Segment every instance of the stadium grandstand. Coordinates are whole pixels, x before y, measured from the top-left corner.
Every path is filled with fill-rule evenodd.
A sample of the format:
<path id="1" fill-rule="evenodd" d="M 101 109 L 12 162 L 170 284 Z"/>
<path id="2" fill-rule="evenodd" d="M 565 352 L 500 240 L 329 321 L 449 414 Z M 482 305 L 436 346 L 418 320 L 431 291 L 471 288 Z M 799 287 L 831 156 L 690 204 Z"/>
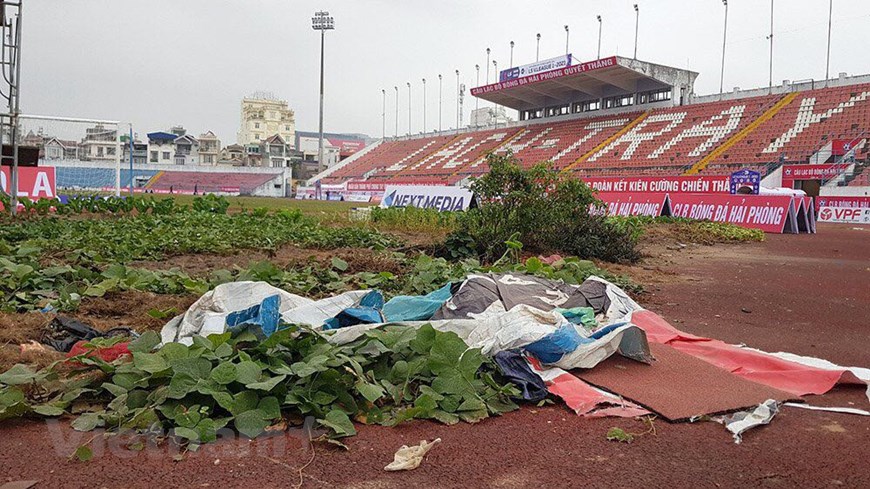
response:
<path id="1" fill-rule="evenodd" d="M 589 177 L 630 176 L 723 175 L 749 168 L 767 176 L 784 164 L 856 162 L 849 177 L 840 179 L 842 185 L 867 185 L 870 173 L 864 170 L 868 156 L 867 129 L 870 125 L 870 76 L 845 77 L 819 82 L 789 83 L 757 90 L 739 91 L 700 97 L 694 95 L 695 72 L 622 57 L 610 57 L 471 89 L 471 93 L 482 101 L 518 111 L 520 121 L 503 125 L 415 137 L 380 140 L 308 181 L 335 184 L 352 181 L 381 184 L 407 183 L 457 185 L 486 172 L 486 154 L 513 154 L 524 167 L 549 161 L 557 168 Z M 845 152 L 836 155 L 831 149 L 835 141 L 844 141 Z"/>
<path id="2" fill-rule="evenodd" d="M 131 183 L 135 192 L 167 194 L 171 193 L 186 194 L 217 193 L 215 194 L 281 197 L 289 195 L 290 168 L 233 167 L 175 166 L 144 164 L 135 164 L 132 171 L 125 164 L 120 171 L 121 190 L 127 191 Z M 54 161 L 50 160 L 40 160 L 40 166 L 51 166 L 55 167 L 56 185 L 59 190 L 80 191 L 113 191 L 116 187 L 116 168 L 107 164 L 75 160 Z"/>

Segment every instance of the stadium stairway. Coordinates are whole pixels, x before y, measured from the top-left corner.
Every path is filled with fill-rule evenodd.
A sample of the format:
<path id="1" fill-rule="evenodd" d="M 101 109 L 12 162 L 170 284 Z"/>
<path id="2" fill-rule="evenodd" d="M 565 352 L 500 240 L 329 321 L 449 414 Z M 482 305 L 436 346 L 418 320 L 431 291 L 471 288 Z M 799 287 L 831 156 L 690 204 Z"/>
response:
<path id="1" fill-rule="evenodd" d="M 683 174 L 686 175 L 696 175 L 705 169 L 713 161 L 724 153 L 738 142 L 757 129 L 760 125 L 774 117 L 777 113 L 792 102 L 797 97 L 798 93 L 790 93 L 781 99 L 757 119 L 753 121 L 742 130 L 714 149 Z"/>
<path id="2" fill-rule="evenodd" d="M 378 140 L 359 151 L 341 161 L 337 164 L 330 167 L 310 178 L 307 182 L 310 185 L 319 180 L 323 181 L 335 173 L 346 168 L 362 158 L 369 153 L 373 151 L 380 146 L 385 141 L 381 140 Z"/>
<path id="3" fill-rule="evenodd" d="M 572 171 L 576 166 L 584 162 L 594 155 L 600 152 L 614 141 L 622 136 L 640 123 L 650 115 L 651 111 L 645 111 L 640 115 L 609 138 L 603 141 L 591 150 L 586 153 L 562 170 L 564 172 Z"/>
<path id="4" fill-rule="evenodd" d="M 163 176 L 165 172 L 163 171 L 159 171 L 150 179 L 149 180 L 144 187 L 147 188 L 152 188 L 153 185 Z"/>

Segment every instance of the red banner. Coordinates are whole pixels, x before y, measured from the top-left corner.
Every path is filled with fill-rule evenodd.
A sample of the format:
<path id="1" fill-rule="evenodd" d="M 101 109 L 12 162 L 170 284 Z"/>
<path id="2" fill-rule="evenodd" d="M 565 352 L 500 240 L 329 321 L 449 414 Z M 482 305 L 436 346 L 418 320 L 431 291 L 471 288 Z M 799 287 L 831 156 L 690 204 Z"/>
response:
<path id="1" fill-rule="evenodd" d="M 607 205 L 607 215 L 612 216 L 660 216 L 664 209 L 667 195 L 663 193 L 617 193 L 612 192 L 599 194 L 598 198 Z"/>
<path id="2" fill-rule="evenodd" d="M 618 65 L 616 56 L 579 64 L 511 80 L 504 82 L 496 83 L 471 89 L 471 95 L 476 96 L 480 95 L 517 87 L 574 75 L 585 72 L 612 67 Z"/>
<path id="3" fill-rule="evenodd" d="M 600 194 L 608 192 L 637 192 L 668 193 L 717 193 L 730 194 L 729 187 L 730 180 L 728 174 L 719 176 L 683 176 L 661 177 L 587 177 L 582 179 Z"/>
<path id="4" fill-rule="evenodd" d="M 771 233 L 798 232 L 794 209 L 791 196 L 720 195 L 675 194 L 669 196 L 670 216 L 730 223 L 743 227 L 758 229 Z"/>
<path id="5" fill-rule="evenodd" d="M 842 156 L 851 151 L 856 143 L 860 142 L 860 140 L 842 139 L 834 139 L 832 142 L 832 156 Z"/>
<path id="6" fill-rule="evenodd" d="M 816 198 L 816 208 L 825 206 L 830 207 L 839 207 L 862 208 L 870 208 L 870 196 L 820 196 Z"/>
<path id="7" fill-rule="evenodd" d="M 52 198 L 56 196 L 56 190 L 55 167 L 19 167 L 19 172 L 18 193 L 19 197 L 25 197 L 33 199 L 42 198 Z M 9 193 L 9 188 L 11 184 L 11 167 L 4 166 L 0 168 L 0 186 L 4 192 Z"/>
<path id="8" fill-rule="evenodd" d="M 794 181 L 799 180 L 828 180 L 837 176 L 844 171 L 849 166 L 842 164 L 807 164 L 803 165 L 784 165 L 782 168 L 782 187 L 793 188 Z"/>

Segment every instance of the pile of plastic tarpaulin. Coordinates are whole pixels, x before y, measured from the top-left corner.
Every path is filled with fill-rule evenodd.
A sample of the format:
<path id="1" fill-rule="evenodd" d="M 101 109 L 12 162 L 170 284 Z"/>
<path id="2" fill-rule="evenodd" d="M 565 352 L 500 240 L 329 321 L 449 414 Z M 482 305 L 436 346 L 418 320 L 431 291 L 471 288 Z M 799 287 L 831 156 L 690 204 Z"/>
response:
<path id="1" fill-rule="evenodd" d="M 746 380 L 767 386 L 794 396 L 825 393 L 838 383 L 870 384 L 870 369 L 840 367 L 822 360 L 786 354 L 772 354 L 682 333 L 653 312 L 643 309 L 615 285 L 594 276 L 577 286 L 523 274 L 471 274 L 463 282 L 451 283 L 425 296 L 397 296 L 386 302 L 378 290 L 352 291 L 317 301 L 289 293 L 262 282 L 237 282 L 220 285 L 197 300 L 186 312 L 167 323 L 161 333 L 163 342 L 191 343 L 193 336 L 245 330 L 265 338 L 289 323 L 321 331 L 332 343 L 341 344 L 356 340 L 368 330 L 393 323 L 415 327 L 430 323 L 437 330 L 454 332 L 470 346 L 493 358 L 505 375 L 519 387 L 527 400 L 540 400 L 549 393 L 562 398 L 575 413 L 587 416 L 636 416 L 656 410 L 585 382 L 574 373 L 595 367 L 615 354 L 647 365 L 654 361 L 649 343 L 656 343 L 703 361 Z M 752 411 L 738 419 L 743 427 Z"/>

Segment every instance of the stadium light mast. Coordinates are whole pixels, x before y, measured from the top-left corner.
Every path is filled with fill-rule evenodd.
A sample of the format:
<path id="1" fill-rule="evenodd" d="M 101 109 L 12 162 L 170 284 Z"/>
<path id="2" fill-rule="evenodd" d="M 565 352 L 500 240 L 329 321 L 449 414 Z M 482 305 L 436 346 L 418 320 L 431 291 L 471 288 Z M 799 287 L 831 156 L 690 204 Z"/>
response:
<path id="1" fill-rule="evenodd" d="M 385 122 L 386 104 L 386 94 L 385 89 L 381 89 L 383 98 L 382 105 L 382 140 L 385 140 L 385 128 L 386 120 Z"/>
<path id="2" fill-rule="evenodd" d="M 639 8 L 638 4 L 634 4 L 633 7 L 636 14 L 635 38 L 634 47 L 634 52 L 633 59 L 637 59 L 638 34 L 639 24 Z"/>
<path id="3" fill-rule="evenodd" d="M 826 66 L 825 83 L 825 87 L 827 87 L 829 82 L 828 81 L 830 77 L 830 61 L 831 39 L 832 15 L 832 10 L 833 0 L 829 0 L 829 15 L 828 24 L 827 45 Z"/>
<path id="4" fill-rule="evenodd" d="M 460 126 L 460 71 L 456 68 L 455 72 L 457 79 L 457 109 L 456 113 L 457 121 L 456 129 L 459 130 Z"/>
<path id="5" fill-rule="evenodd" d="M 537 42 L 536 47 L 536 62 L 539 61 L 540 48 L 540 44 L 541 34 L 537 32 L 536 39 Z"/>
<path id="6" fill-rule="evenodd" d="M 513 53 L 515 44 L 514 41 L 510 41 L 510 68 L 513 68 Z"/>
<path id="7" fill-rule="evenodd" d="M 485 66 L 486 66 L 486 84 L 489 84 L 489 71 L 490 57 L 491 49 L 486 47 L 486 51 L 487 59 Z"/>
<path id="8" fill-rule="evenodd" d="M 405 82 L 408 89 L 408 99 L 409 103 L 408 110 L 408 121 L 409 119 L 408 136 L 412 135 L 412 88 L 410 82 Z"/>
<path id="9" fill-rule="evenodd" d="M 476 74 L 476 86 L 480 86 L 479 80 L 480 74 L 480 68 L 479 64 L 475 64 Z M 475 110 L 479 110 L 479 97 L 475 97 Z"/>
<path id="10" fill-rule="evenodd" d="M 426 95 L 426 79 L 422 77 L 423 95 L 423 124 L 422 131 L 424 134 L 427 132 L 426 125 L 426 100 L 427 102 Z"/>
<path id="11" fill-rule="evenodd" d="M 324 170 L 323 151 L 323 117 L 324 95 L 324 63 L 325 41 L 325 32 L 328 30 L 334 30 L 334 18 L 326 11 L 317 11 L 312 18 L 312 28 L 317 31 L 321 31 L 321 48 L 320 71 L 319 133 L 318 152 L 318 174 Z"/>
<path id="12" fill-rule="evenodd" d="M 439 107 L 438 126 L 438 130 L 440 134 L 442 127 L 442 101 L 443 97 L 442 82 L 442 75 L 440 74 L 438 75 L 439 87 Z"/>
<path id="13" fill-rule="evenodd" d="M 396 102 L 396 106 L 395 108 L 396 112 L 395 123 L 395 135 L 396 139 L 398 137 L 399 115 L 399 93 L 398 86 L 394 86 Z"/>
<path id="14" fill-rule="evenodd" d="M 602 19 L 601 15 L 597 15 L 597 20 L 599 24 L 598 46 L 597 55 L 597 59 L 600 59 L 601 48 L 602 26 Z"/>
<path id="15" fill-rule="evenodd" d="M 569 50 L 569 27 L 570 26 L 566 25 L 564 27 L 566 34 L 566 49 L 565 51 L 566 55 L 568 54 Z"/>
<path id="16" fill-rule="evenodd" d="M 774 42 L 773 38 L 774 34 L 773 30 L 774 28 L 774 0 L 771 0 L 770 4 L 771 8 L 770 17 L 770 33 L 768 37 L 770 43 L 769 66 L 769 93 L 772 93 L 772 87 L 773 79 L 772 75 L 773 63 L 773 52 Z"/>
<path id="17" fill-rule="evenodd" d="M 496 103 L 494 104 L 495 108 L 495 114 L 494 112 L 495 120 L 495 124 L 497 128 L 497 117 L 498 109 L 499 105 Z M 496 60 L 492 61 L 496 75 L 498 72 L 498 65 Z"/>
<path id="18" fill-rule="evenodd" d="M 725 58 L 726 48 L 727 32 L 728 10 L 728 0 L 722 0 L 723 4 L 725 8 L 724 23 L 723 34 L 723 42 L 722 55 L 720 75 L 720 98 L 724 91 L 724 78 Z"/>

